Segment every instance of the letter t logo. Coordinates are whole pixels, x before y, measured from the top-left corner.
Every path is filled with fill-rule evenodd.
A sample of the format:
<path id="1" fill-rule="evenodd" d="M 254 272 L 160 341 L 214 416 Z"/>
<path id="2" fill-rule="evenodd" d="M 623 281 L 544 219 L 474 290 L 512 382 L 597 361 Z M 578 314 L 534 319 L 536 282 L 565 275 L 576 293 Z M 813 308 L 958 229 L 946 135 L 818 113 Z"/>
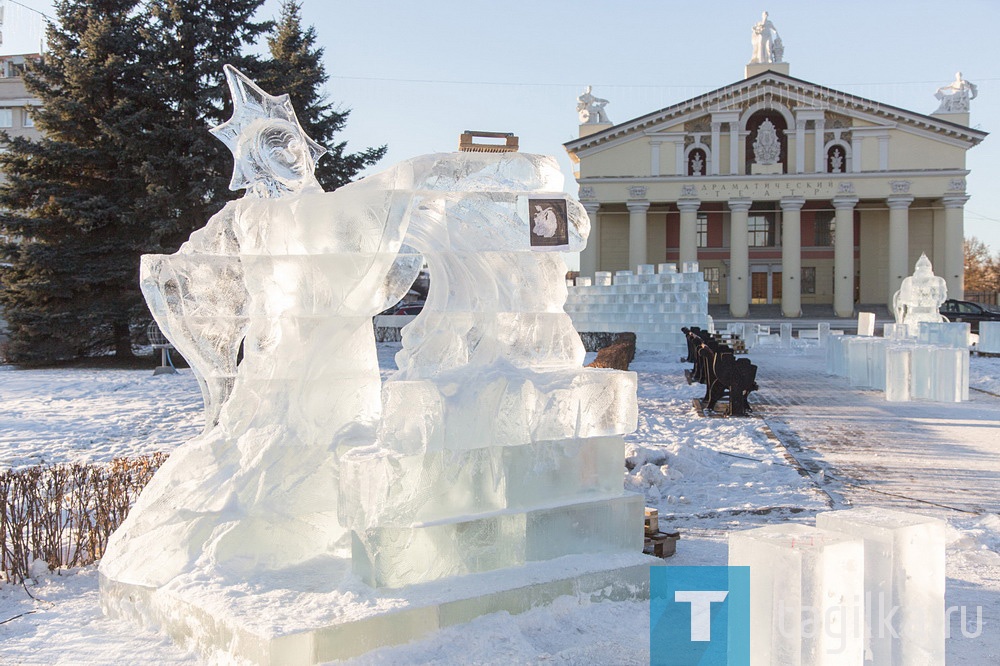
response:
<path id="1" fill-rule="evenodd" d="M 690 641 L 695 642 L 711 642 L 711 603 L 724 601 L 728 595 L 728 591 L 712 591 L 678 590 L 674 592 L 674 601 L 680 603 L 691 603 L 690 612 L 691 620 Z"/>

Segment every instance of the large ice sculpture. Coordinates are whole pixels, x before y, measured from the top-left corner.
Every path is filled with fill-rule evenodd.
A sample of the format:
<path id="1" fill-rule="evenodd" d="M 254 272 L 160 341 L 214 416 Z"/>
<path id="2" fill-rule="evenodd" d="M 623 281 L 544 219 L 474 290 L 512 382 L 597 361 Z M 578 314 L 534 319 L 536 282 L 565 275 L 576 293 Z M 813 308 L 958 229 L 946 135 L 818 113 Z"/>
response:
<path id="1" fill-rule="evenodd" d="M 139 617 L 211 649 L 231 649 L 254 660 L 309 663 L 348 656 L 485 612 L 521 610 L 574 590 L 600 598 L 648 593 L 648 558 L 642 555 L 643 497 L 622 492 L 623 435 L 636 428 L 636 374 L 582 367 L 584 348 L 563 307 L 567 295 L 561 251 L 582 251 L 590 228 L 584 208 L 564 195 L 562 177 L 553 158 L 515 153 L 457 153 L 420 156 L 329 193 L 320 190 L 311 172 L 321 150 L 304 135 L 285 96 L 271 97 L 230 67 L 226 68 L 235 104 L 233 119 L 214 130 L 236 156 L 232 187 L 248 189 L 245 197 L 229 204 L 174 255 L 142 257 L 142 288 L 160 328 L 192 363 L 203 384 L 207 419 L 205 431 L 171 455 L 112 538 L 101 565 L 102 603 L 110 614 Z M 403 295 L 426 260 L 432 283 L 423 313 L 404 329 L 397 374 L 381 386 L 371 317 Z M 556 230 L 536 233 L 539 211 L 551 210 Z"/>
<path id="2" fill-rule="evenodd" d="M 921 254 L 915 265 L 914 274 L 903 279 L 900 289 L 893 295 L 893 310 L 897 324 L 917 325 L 921 322 L 941 322 L 946 320 L 939 312 L 939 308 L 947 298 L 947 288 L 945 279 L 934 275 L 931 263 L 925 254 Z"/>

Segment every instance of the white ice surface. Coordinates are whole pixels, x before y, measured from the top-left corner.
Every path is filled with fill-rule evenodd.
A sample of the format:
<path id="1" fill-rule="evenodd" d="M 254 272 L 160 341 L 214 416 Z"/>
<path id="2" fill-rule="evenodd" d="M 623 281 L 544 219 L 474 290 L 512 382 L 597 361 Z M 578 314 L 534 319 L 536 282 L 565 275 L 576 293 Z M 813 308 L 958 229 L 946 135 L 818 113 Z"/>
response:
<path id="1" fill-rule="evenodd" d="M 633 367 L 639 374 L 639 431 L 627 439 L 650 466 L 639 480 L 635 471 L 628 473 L 625 483 L 643 488 L 662 515 L 674 514 L 673 525 L 683 533 L 671 565 L 726 564 L 726 533 L 789 518 L 809 523 L 825 505 L 814 486 L 785 465 L 781 447 L 766 438 L 759 420 L 702 419 L 694 416 L 690 401 L 705 389 L 684 384 L 680 364 L 660 354 L 640 354 Z M 191 375 L 153 377 L 150 371 L 84 370 L 16 370 L 0 365 L 0 465 L 21 467 L 40 461 L 107 461 L 113 457 L 171 450 L 201 430 L 201 395 Z M 648 664 L 648 603 L 639 602 L 590 603 L 566 596 L 551 606 L 514 616 L 503 613 L 486 616 L 411 644 L 375 651 L 355 661 L 361 664 L 416 663 L 459 664 Z M 96 566 L 64 574 L 44 576 L 28 587 L 35 601 L 19 586 L 0 585 L 0 621 L 35 611 L 0 625 L 0 664 L 196 664 L 205 662 L 157 635 L 104 619 L 99 612 Z M 973 626 L 976 605 L 983 606 L 987 624 L 979 638 L 948 640 L 948 664 L 985 664 L 1000 661 L 1000 554 L 1000 516 L 951 513 L 948 517 L 948 605 L 968 605 Z M 795 352 L 755 350 L 751 358 L 764 369 L 758 379 L 764 391 L 796 359 Z M 1000 396 L 1000 358 L 971 358 L 971 386 Z M 855 390 L 834 408 L 847 424 L 871 394 Z M 927 456 L 952 456 L 967 428 L 955 428 L 952 443 L 925 450 Z M 974 402 L 963 406 L 995 417 L 998 403 L 974 391 Z M 385 377 L 399 344 L 379 344 L 380 363 Z M 982 461 L 977 474 L 997 476 L 1000 462 Z M 671 482 L 666 478 L 671 469 L 687 473 Z M 816 372 L 823 372 L 823 359 L 816 357 Z M 862 464 L 870 461 L 865 449 L 858 456 Z M 788 508 L 797 506 L 807 510 L 794 514 Z"/>

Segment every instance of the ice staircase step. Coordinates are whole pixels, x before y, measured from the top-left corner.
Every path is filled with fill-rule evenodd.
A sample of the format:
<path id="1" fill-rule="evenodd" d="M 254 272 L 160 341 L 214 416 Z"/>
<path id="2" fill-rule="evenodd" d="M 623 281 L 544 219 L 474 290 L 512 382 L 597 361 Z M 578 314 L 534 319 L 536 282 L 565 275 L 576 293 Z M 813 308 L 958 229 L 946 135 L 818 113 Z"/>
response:
<path id="1" fill-rule="evenodd" d="M 504 511 L 485 516 L 467 517 L 407 527 L 383 526 L 352 532 L 352 560 L 354 572 L 367 584 L 380 588 L 393 588 L 479 572 L 521 566 L 531 562 L 584 553 L 610 553 L 642 550 L 644 497 L 636 494 L 624 494 L 615 497 L 522 511 Z"/>

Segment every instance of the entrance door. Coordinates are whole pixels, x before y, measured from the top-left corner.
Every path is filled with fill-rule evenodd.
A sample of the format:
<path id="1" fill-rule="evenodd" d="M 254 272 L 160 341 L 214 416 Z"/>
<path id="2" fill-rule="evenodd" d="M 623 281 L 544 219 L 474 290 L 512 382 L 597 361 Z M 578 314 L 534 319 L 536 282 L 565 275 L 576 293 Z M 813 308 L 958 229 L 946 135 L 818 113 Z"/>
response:
<path id="1" fill-rule="evenodd" d="M 751 304 L 764 304 L 768 303 L 768 272 L 751 272 Z"/>
<path id="2" fill-rule="evenodd" d="M 782 292 L 782 271 L 771 272 L 771 298 L 770 303 L 777 304 L 781 302 Z"/>

